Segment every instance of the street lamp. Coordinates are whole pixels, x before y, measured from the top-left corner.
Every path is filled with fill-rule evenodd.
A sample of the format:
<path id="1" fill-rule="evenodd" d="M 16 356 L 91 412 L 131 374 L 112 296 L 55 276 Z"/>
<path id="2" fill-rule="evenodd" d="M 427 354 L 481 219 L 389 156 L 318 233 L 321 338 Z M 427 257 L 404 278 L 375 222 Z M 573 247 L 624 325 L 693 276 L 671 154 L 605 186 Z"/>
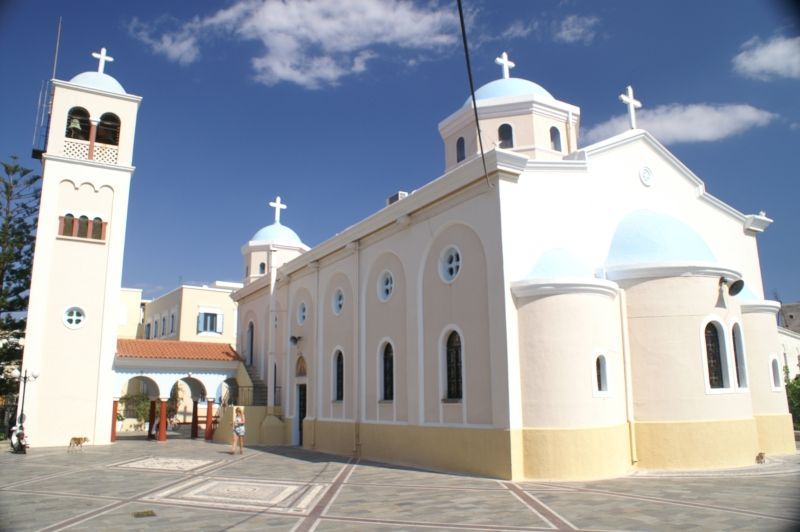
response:
<path id="1" fill-rule="evenodd" d="M 19 370 L 16 368 L 11 371 L 11 378 L 18 379 L 22 382 L 22 400 L 20 408 L 20 413 L 17 422 L 18 425 L 22 425 L 25 421 L 24 412 L 24 408 L 26 385 L 28 381 L 35 381 L 40 375 L 36 372 L 32 372 L 29 376 L 28 374 L 27 368 L 22 375 Z"/>

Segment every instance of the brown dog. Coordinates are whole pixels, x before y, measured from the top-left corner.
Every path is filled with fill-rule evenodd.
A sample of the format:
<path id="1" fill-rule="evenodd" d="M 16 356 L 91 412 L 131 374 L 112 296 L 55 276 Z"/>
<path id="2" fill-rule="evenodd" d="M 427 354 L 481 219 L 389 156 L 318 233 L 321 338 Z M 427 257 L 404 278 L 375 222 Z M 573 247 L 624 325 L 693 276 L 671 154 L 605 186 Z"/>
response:
<path id="1" fill-rule="evenodd" d="M 89 442 L 89 438 L 85 437 L 71 437 L 68 450 L 78 449 L 82 449 L 83 444 Z"/>

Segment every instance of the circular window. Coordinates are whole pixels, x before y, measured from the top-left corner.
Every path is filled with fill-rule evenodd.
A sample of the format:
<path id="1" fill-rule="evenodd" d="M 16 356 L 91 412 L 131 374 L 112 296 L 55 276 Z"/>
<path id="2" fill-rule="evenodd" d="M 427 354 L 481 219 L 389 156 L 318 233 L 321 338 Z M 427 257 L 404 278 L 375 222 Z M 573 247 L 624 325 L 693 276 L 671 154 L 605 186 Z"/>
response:
<path id="1" fill-rule="evenodd" d="M 297 321 L 299 325 L 304 325 L 305 322 L 307 317 L 307 308 L 305 303 L 301 303 L 297 311 Z"/>
<path id="2" fill-rule="evenodd" d="M 77 329 L 82 327 L 84 323 L 85 319 L 85 315 L 84 311 L 80 308 L 76 307 L 70 307 L 64 312 L 63 321 L 64 325 L 71 329 Z"/>
<path id="3" fill-rule="evenodd" d="M 439 269 L 441 278 L 448 283 L 452 282 L 459 274 L 461 265 L 461 260 L 460 251 L 454 247 L 450 247 L 445 250 L 440 259 Z"/>
<path id="4" fill-rule="evenodd" d="M 334 314 L 338 315 L 342 312 L 344 305 L 344 295 L 342 289 L 338 288 L 335 292 L 333 296 L 332 305 Z"/>
<path id="5" fill-rule="evenodd" d="M 379 278 L 377 290 L 378 290 L 378 296 L 381 301 L 387 301 L 391 296 L 393 292 L 394 285 L 393 274 L 389 271 L 384 271 Z"/>

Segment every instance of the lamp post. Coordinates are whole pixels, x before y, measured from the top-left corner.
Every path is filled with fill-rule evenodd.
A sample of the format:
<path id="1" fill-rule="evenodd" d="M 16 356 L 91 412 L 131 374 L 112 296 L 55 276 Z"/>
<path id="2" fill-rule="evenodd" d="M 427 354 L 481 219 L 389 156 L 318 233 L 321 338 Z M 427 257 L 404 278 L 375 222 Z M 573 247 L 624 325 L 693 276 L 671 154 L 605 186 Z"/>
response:
<path id="1" fill-rule="evenodd" d="M 21 375 L 19 369 L 15 368 L 11 373 L 11 378 L 18 379 L 22 382 L 22 399 L 20 407 L 20 413 L 16 423 L 21 426 L 25 422 L 24 409 L 26 386 L 28 381 L 35 381 L 40 375 L 36 372 L 32 372 L 29 376 L 27 369 Z"/>

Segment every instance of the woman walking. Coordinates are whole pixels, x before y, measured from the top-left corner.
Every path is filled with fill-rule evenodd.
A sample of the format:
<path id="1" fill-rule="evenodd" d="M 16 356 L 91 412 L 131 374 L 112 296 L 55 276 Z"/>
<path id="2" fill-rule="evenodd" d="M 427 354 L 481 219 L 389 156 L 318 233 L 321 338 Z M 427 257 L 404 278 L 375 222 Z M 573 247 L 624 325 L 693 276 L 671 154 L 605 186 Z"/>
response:
<path id="1" fill-rule="evenodd" d="M 233 438 L 231 454 L 235 454 L 237 445 L 239 446 L 239 454 L 243 454 L 243 450 L 245 431 L 245 416 L 241 407 L 236 406 L 233 423 Z"/>

